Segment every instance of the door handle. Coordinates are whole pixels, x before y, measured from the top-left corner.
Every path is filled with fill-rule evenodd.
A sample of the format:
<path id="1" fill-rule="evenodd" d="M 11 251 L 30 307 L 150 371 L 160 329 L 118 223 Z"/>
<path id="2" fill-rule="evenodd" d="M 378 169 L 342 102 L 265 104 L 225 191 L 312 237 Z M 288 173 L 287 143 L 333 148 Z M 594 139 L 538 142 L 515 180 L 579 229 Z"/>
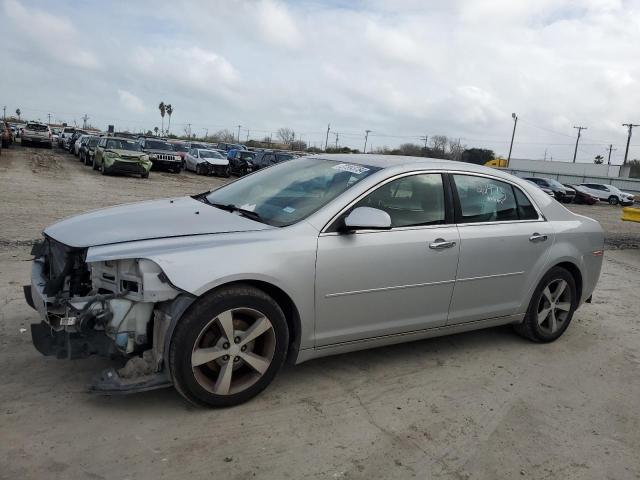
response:
<path id="1" fill-rule="evenodd" d="M 454 241 L 447 241 L 441 238 L 439 238 L 429 244 L 429 249 L 440 250 L 454 247 L 457 243 Z"/>
<path id="2" fill-rule="evenodd" d="M 544 234 L 540 234 L 536 232 L 536 233 L 529 237 L 529 241 L 534 242 L 541 242 L 546 241 L 548 237 Z"/>

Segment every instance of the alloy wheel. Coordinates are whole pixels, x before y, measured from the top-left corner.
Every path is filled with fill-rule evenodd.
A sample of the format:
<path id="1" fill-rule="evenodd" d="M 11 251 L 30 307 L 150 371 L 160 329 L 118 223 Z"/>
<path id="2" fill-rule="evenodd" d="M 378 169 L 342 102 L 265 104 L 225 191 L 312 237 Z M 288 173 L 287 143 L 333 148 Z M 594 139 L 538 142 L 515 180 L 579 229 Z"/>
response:
<path id="1" fill-rule="evenodd" d="M 194 376 L 200 386 L 211 393 L 218 395 L 230 395 L 244 391 L 259 380 L 270 366 L 274 356 L 276 345 L 276 335 L 271 321 L 261 312 L 248 308 L 234 308 L 223 312 L 207 323 L 195 341 L 191 356 L 191 364 Z"/>
<path id="2" fill-rule="evenodd" d="M 549 334 L 553 334 L 563 327 L 569 316 L 572 305 L 571 290 L 565 280 L 561 279 L 554 279 L 543 290 L 538 304 L 537 313 L 537 320 L 541 330 L 545 333 Z"/>

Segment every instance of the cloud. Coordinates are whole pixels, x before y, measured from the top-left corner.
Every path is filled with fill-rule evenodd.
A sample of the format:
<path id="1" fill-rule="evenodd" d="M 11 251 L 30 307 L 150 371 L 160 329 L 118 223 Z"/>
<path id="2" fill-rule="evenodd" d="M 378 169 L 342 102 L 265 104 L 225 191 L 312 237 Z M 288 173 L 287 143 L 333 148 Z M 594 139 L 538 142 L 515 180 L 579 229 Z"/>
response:
<path id="1" fill-rule="evenodd" d="M 270 0 L 263 0 L 257 5 L 256 16 L 258 26 L 262 34 L 262 39 L 273 45 L 294 49 L 298 49 L 302 47 L 302 36 L 297 26 L 296 21 L 292 16 L 284 4 Z"/>
<path id="2" fill-rule="evenodd" d="M 36 57 L 40 54 L 44 54 L 56 60 L 75 67 L 94 68 L 99 65 L 97 57 L 88 49 L 82 46 L 82 39 L 71 21 L 67 18 L 55 15 L 36 8 L 27 9 L 18 0 L 4 0 L 4 11 L 13 24 L 15 35 L 20 39 L 30 44 Z M 12 41 L 16 41 L 17 37 L 13 37 Z"/>
<path id="3" fill-rule="evenodd" d="M 145 113 L 146 109 L 143 102 L 139 97 L 132 93 L 126 90 L 118 89 L 117 91 L 121 105 L 128 110 L 135 113 Z"/>

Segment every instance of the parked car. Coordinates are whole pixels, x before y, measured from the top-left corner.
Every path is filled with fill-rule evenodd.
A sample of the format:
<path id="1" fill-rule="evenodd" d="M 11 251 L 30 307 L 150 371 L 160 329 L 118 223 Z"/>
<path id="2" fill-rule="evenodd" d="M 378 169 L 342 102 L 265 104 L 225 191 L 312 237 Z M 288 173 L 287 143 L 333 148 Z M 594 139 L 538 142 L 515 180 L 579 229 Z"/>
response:
<path id="1" fill-rule="evenodd" d="M 174 173 L 179 173 L 182 167 L 182 159 L 175 151 L 174 146 L 166 141 L 155 138 L 140 137 L 138 140 L 143 151 L 148 154 L 153 165 L 152 168 L 160 170 L 161 169 Z"/>
<path id="2" fill-rule="evenodd" d="M 52 135 L 49 126 L 39 122 L 28 122 L 22 131 L 21 142 L 22 146 L 29 146 L 33 144 L 47 146 L 48 148 L 52 148 Z"/>
<path id="3" fill-rule="evenodd" d="M 190 149 L 189 143 L 174 141 L 169 141 L 173 146 L 176 153 L 176 154 L 180 156 L 182 163 L 182 168 L 185 168 L 185 159 L 186 155 Z"/>
<path id="4" fill-rule="evenodd" d="M 554 198 L 555 198 L 555 196 L 554 191 L 549 188 L 541 186 L 542 185 L 537 184 L 537 183 L 527 179 L 524 179 L 528 182 L 533 185 L 534 185 L 540 189 L 546 194 Z"/>
<path id="5" fill-rule="evenodd" d="M 567 189 L 572 189 L 574 192 L 574 198 L 573 202 L 577 204 L 583 204 L 592 205 L 598 202 L 598 198 L 588 193 L 585 188 L 579 185 L 563 184 Z"/>
<path id="6" fill-rule="evenodd" d="M 248 174 L 255 170 L 253 160 L 256 156 L 256 152 L 232 149 L 228 152 L 227 159 L 229 160 L 230 172 L 235 175 L 240 176 Z"/>
<path id="7" fill-rule="evenodd" d="M 634 203 L 634 195 L 622 191 L 613 185 L 592 183 L 582 183 L 581 186 L 590 194 L 597 197 L 599 200 L 606 201 L 612 205 L 620 204 L 624 206 L 631 205 Z"/>
<path id="8" fill-rule="evenodd" d="M 199 175 L 208 175 L 213 174 L 219 176 L 229 177 L 230 173 L 229 162 L 226 157 L 222 155 L 218 152 L 213 150 L 197 149 L 190 149 L 185 159 L 185 170 L 190 170 Z"/>
<path id="9" fill-rule="evenodd" d="M 72 152 L 75 156 L 79 157 L 80 153 L 80 148 L 83 142 L 91 136 L 87 134 L 83 134 L 79 136 L 78 136 L 75 141 L 73 147 Z"/>
<path id="10" fill-rule="evenodd" d="M 220 142 L 216 144 L 217 149 L 220 149 L 228 152 L 228 151 L 232 149 L 243 150 L 248 150 L 248 149 L 245 145 L 241 144 L 222 142 Z"/>
<path id="11" fill-rule="evenodd" d="M 65 137 L 64 143 L 62 147 L 70 153 L 73 153 L 75 143 L 79 137 L 87 133 L 81 130 L 77 129 L 76 130 L 71 136 Z"/>
<path id="12" fill-rule="evenodd" d="M 285 361 L 300 363 L 318 357 L 505 324 L 513 324 L 517 332 L 537 343 L 557 340 L 568 327 L 577 308 L 591 299 L 602 266 L 604 233 L 597 221 L 568 211 L 533 185 L 506 173 L 478 165 L 431 159 L 349 154 L 316 156 L 283 162 L 204 194 L 111 207 L 63 220 L 45 229 L 43 242 L 35 246 L 31 285 L 25 287 L 26 301 L 38 311 L 42 322 L 31 326 L 34 345 L 41 353 L 69 359 L 96 354 L 127 357 L 144 375 L 123 380 L 113 367 L 97 377 L 91 389 L 107 393 L 141 391 L 174 385 L 180 394 L 196 405 L 229 406 L 247 401 L 268 386 Z"/>
<path id="13" fill-rule="evenodd" d="M 525 179 L 535 183 L 540 186 L 552 190 L 556 199 L 561 202 L 566 203 L 570 203 L 573 201 L 574 195 L 573 191 L 568 190 L 559 182 L 551 178 L 541 177 L 525 177 Z"/>
<path id="14" fill-rule="evenodd" d="M 3 148 L 8 148 L 13 142 L 13 133 L 8 123 L 6 122 L 0 122 L 0 143 Z"/>
<path id="15" fill-rule="evenodd" d="M 68 143 L 67 139 L 73 135 L 76 131 L 77 130 L 73 127 L 64 127 L 61 132 L 58 138 L 58 141 L 57 146 L 60 148 L 65 148 L 65 143 Z"/>
<path id="16" fill-rule="evenodd" d="M 98 143 L 96 148 L 93 166 L 94 170 L 98 170 L 104 175 L 115 173 L 138 174 L 143 178 L 148 178 L 152 163 L 147 154 L 143 152 L 138 141 L 129 138 L 109 137 L 102 137 Z"/>
<path id="17" fill-rule="evenodd" d="M 95 154 L 95 150 L 101 137 L 94 135 L 88 135 L 84 140 L 80 147 L 79 154 L 80 159 L 86 166 L 93 165 L 93 161 Z"/>
<path id="18" fill-rule="evenodd" d="M 256 170 L 270 166 L 275 164 L 295 158 L 294 154 L 280 152 L 268 151 L 258 151 L 255 155 L 252 161 Z"/>

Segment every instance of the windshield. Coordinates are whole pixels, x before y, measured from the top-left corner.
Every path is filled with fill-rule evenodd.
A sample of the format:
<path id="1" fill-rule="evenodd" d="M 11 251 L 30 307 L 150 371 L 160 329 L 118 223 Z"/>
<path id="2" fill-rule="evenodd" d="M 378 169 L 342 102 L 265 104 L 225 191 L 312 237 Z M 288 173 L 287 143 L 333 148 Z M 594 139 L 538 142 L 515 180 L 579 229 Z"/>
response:
<path id="1" fill-rule="evenodd" d="M 206 200 L 210 203 L 230 205 L 257 213 L 262 222 L 276 226 L 287 226 L 302 220 L 328 203 L 358 182 L 376 172 L 379 168 L 319 159 L 302 158 L 282 163 L 231 183 L 207 195 Z"/>
<path id="2" fill-rule="evenodd" d="M 253 152 L 240 152 L 240 159 L 247 160 L 251 160 L 257 155 Z"/>
<path id="3" fill-rule="evenodd" d="M 49 128 L 45 125 L 39 124 L 28 124 L 26 127 L 26 129 L 34 131 L 47 131 L 48 129 Z"/>
<path id="4" fill-rule="evenodd" d="M 174 149 L 172 145 L 168 143 L 160 141 L 152 140 L 147 140 L 145 143 L 145 148 L 148 149 L 157 150 L 174 151 Z"/>
<path id="5" fill-rule="evenodd" d="M 217 158 L 215 159 L 225 158 L 217 152 L 216 151 L 206 150 L 199 150 L 200 156 L 200 158 Z"/>
<path id="6" fill-rule="evenodd" d="M 196 143 L 192 143 L 191 146 L 191 148 L 200 149 L 207 149 L 207 146 L 203 144 Z"/>
<path id="7" fill-rule="evenodd" d="M 133 140 L 119 139 L 110 139 L 107 141 L 106 148 L 109 149 L 122 150 L 137 151 L 141 150 L 139 143 Z"/>
<path id="8" fill-rule="evenodd" d="M 189 150 L 189 145 L 185 144 L 172 144 L 176 152 L 188 152 Z"/>

